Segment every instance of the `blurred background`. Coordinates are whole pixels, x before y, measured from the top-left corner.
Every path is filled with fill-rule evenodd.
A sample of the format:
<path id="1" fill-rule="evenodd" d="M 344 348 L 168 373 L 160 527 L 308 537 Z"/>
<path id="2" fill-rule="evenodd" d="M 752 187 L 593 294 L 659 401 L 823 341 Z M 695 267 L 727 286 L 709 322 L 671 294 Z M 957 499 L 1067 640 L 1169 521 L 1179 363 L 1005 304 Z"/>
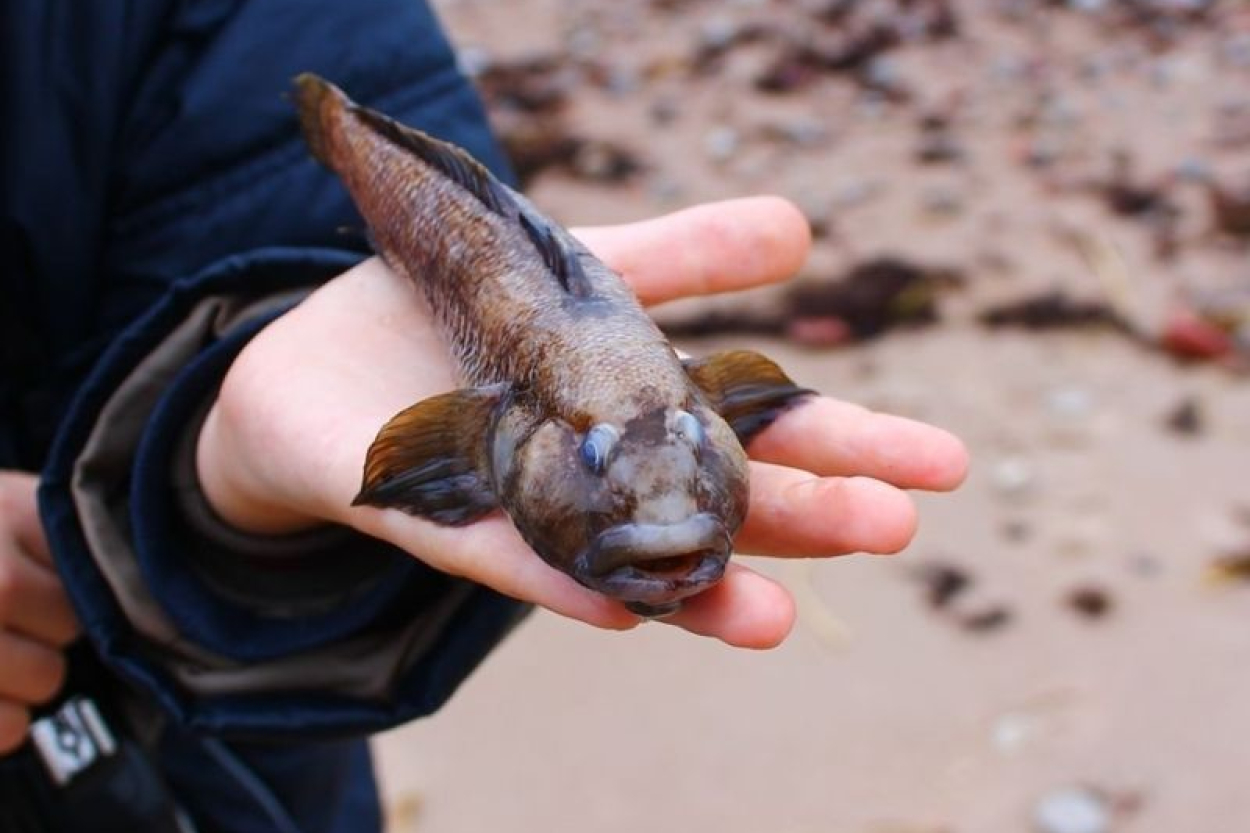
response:
<path id="1" fill-rule="evenodd" d="M 656 314 L 690 353 L 749 343 L 778 360 L 800 383 L 867 406 L 931 421 L 965 438 L 975 461 L 967 486 L 953 496 L 920 496 L 921 532 L 903 555 L 756 565 L 786 584 L 798 599 L 801 621 L 785 646 L 769 653 L 737 652 L 657 624 L 615 635 L 537 613 L 508 640 L 439 715 L 382 737 L 377 745 L 393 832 L 717 830 L 721 833 L 1074 833 L 1250 830 L 1250 400 L 1250 4 L 1241 0 L 736 0 L 513 0 L 444 0 L 437 4 L 535 203 L 569 225 L 629 221 L 709 200 L 766 192 L 787 195 L 807 212 L 817 242 L 794 287 L 669 306 Z"/>

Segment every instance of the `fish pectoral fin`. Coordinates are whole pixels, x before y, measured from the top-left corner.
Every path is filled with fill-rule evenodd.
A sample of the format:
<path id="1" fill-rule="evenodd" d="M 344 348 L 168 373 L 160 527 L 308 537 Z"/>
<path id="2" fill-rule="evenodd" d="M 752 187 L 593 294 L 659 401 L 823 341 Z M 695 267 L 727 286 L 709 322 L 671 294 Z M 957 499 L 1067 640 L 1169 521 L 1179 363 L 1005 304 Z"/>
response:
<path id="1" fill-rule="evenodd" d="M 443 524 L 462 525 L 474 521 L 498 505 L 490 480 L 488 439 L 497 406 L 509 389 L 502 385 L 463 389 L 425 399 L 397 414 L 381 430 L 367 453 L 362 486 L 352 504 L 396 509 Z"/>
<path id="2" fill-rule="evenodd" d="M 813 391 L 796 385 L 775 362 L 754 351 L 725 351 L 701 358 L 684 360 L 683 365 L 689 377 L 708 399 L 710 404 L 726 421 L 744 445 L 772 422 L 792 404 Z"/>

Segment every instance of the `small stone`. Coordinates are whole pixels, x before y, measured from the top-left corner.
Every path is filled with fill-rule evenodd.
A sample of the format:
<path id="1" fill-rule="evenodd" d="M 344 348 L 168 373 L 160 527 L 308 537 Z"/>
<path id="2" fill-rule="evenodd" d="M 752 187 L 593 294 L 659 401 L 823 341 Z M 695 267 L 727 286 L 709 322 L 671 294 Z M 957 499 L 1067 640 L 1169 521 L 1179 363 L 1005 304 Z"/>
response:
<path id="1" fill-rule="evenodd" d="M 1109 594 L 1101 588 L 1090 586 L 1076 588 L 1067 595 L 1066 604 L 1075 612 L 1088 619 L 1096 619 L 1101 618 L 1110 612 L 1113 606 L 1113 602 Z"/>
<path id="2" fill-rule="evenodd" d="M 1134 574 L 1140 577 L 1147 578 L 1155 576 L 1161 571 L 1161 565 L 1159 559 L 1154 555 L 1147 553 L 1133 553 L 1128 558 L 1128 569 Z"/>
<path id="3" fill-rule="evenodd" d="M 637 158 L 628 150 L 603 141 L 587 141 L 578 150 L 571 161 L 572 170 L 580 178 L 597 182 L 612 183 L 624 181 L 638 173 L 642 167 Z"/>
<path id="4" fill-rule="evenodd" d="M 654 124 L 664 126 L 671 124 L 680 116 L 681 110 L 676 100 L 672 98 L 662 96 L 656 98 L 649 107 L 649 116 Z"/>
<path id="5" fill-rule="evenodd" d="M 1104 799 L 1090 789 L 1083 787 L 1066 787 L 1052 792 L 1040 799 L 1034 808 L 1033 823 L 1037 833 L 1107 833 L 1110 823 L 1110 810 Z"/>
<path id="6" fill-rule="evenodd" d="M 783 140 L 792 144 L 804 147 L 814 147 L 824 144 L 829 138 L 829 132 L 826 126 L 820 122 L 812 119 L 798 119 L 780 123 L 772 127 L 772 132 Z"/>
<path id="7" fill-rule="evenodd" d="M 1167 428 L 1178 435 L 1190 437 L 1200 435 L 1204 429 L 1204 424 L 1202 412 L 1196 399 L 1192 397 L 1185 397 L 1170 411 L 1164 421 Z"/>
<path id="8" fill-rule="evenodd" d="M 722 162 L 729 160 L 737 153 L 740 143 L 740 136 L 737 130 L 728 126 L 722 125 L 714 128 L 705 134 L 703 143 L 705 151 L 712 160 Z"/>
<path id="9" fill-rule="evenodd" d="M 1209 578 L 1219 583 L 1229 583 L 1235 581 L 1245 582 L 1250 580 L 1250 551 L 1235 555 L 1232 555 L 1217 559 L 1209 565 L 1208 572 Z"/>
<path id="10" fill-rule="evenodd" d="M 924 213 L 934 217 L 949 218 L 963 214 L 965 203 L 960 190 L 952 186 L 932 186 L 921 193 L 921 203 Z"/>
<path id="11" fill-rule="evenodd" d="M 1211 166 L 1205 160 L 1196 157 L 1187 157 L 1177 164 L 1174 169 L 1175 177 L 1182 180 L 1205 184 L 1212 176 Z"/>
<path id="12" fill-rule="evenodd" d="M 1048 392 L 1045 398 L 1045 404 L 1049 413 L 1054 416 L 1067 419 L 1081 419 L 1089 416 L 1093 410 L 1094 398 L 1092 394 L 1088 389 L 1077 387 L 1061 387 Z"/>
<path id="13" fill-rule="evenodd" d="M 994 466 L 991 475 L 992 482 L 996 491 L 1005 496 L 1020 496 L 1032 491 L 1036 484 L 1036 476 L 1035 469 L 1029 461 L 1022 457 L 1009 457 L 1001 460 Z"/>
<path id="14" fill-rule="evenodd" d="M 1210 550 L 1218 552 L 1232 552 L 1239 551 L 1250 545 L 1250 536 L 1234 514 L 1211 507 L 1203 510 L 1191 522 L 1191 528 L 1197 541 Z"/>
<path id="15" fill-rule="evenodd" d="M 1101 514 L 1089 514 L 1091 515 L 1073 517 L 1057 537 L 1054 546 L 1055 551 L 1058 555 L 1068 558 L 1086 558 L 1097 554 L 1104 550 L 1109 528 L 1108 523 Z"/>
<path id="16" fill-rule="evenodd" d="M 991 734 L 993 744 L 998 751 L 1003 754 L 1014 754 L 1021 749 L 1039 733 L 1039 722 L 1037 718 L 1028 714 L 1014 712 L 1000 716 L 994 723 Z"/>
<path id="17" fill-rule="evenodd" d="M 1012 615 L 1011 610 L 1002 605 L 992 605 L 981 610 L 965 614 L 959 617 L 957 621 L 965 630 L 976 633 L 986 633 L 1001 629 L 1011 621 Z"/>
<path id="18" fill-rule="evenodd" d="M 723 15 L 716 15 L 704 20 L 699 29 L 699 45 L 706 49 L 719 50 L 730 46 L 738 36 L 740 28 L 733 18 Z"/>
<path id="19" fill-rule="evenodd" d="M 1023 542 L 1029 539 L 1032 534 L 1032 528 L 1025 520 L 1015 519 L 1003 523 L 1000 529 L 1002 536 L 1009 541 L 1017 543 Z"/>
<path id="20" fill-rule="evenodd" d="M 456 58 L 458 67 L 463 74 L 471 79 L 479 76 L 492 66 L 493 61 L 488 51 L 483 48 L 465 45 L 457 49 Z"/>
<path id="21" fill-rule="evenodd" d="M 962 161 L 965 155 L 963 147 L 956 138 L 946 131 L 927 131 L 921 138 L 915 151 L 916 160 L 924 164 L 948 164 Z"/>
<path id="22" fill-rule="evenodd" d="M 887 56 L 879 55 L 870 60 L 862 73 L 862 82 L 865 87 L 891 101 L 899 101 L 910 97 L 908 86 L 903 78 L 899 64 L 894 59 Z"/>
<path id="23" fill-rule="evenodd" d="M 1046 426 L 1048 437 L 1056 443 L 1069 446 L 1079 445 L 1089 440 L 1094 428 L 1092 417 L 1095 409 L 1094 396 L 1088 389 L 1070 386 L 1057 388 L 1050 391 L 1044 396 L 1044 406 L 1047 417 Z"/>
<path id="24" fill-rule="evenodd" d="M 1244 32 L 1230 36 L 1225 40 L 1221 47 L 1223 59 L 1233 66 L 1239 68 L 1250 68 L 1250 32 Z"/>
<path id="25" fill-rule="evenodd" d="M 834 224 L 833 211 L 823 194 L 805 193 L 797 198 L 796 202 L 807 219 L 814 239 L 824 239 L 829 237 L 833 230 Z"/>
<path id="26" fill-rule="evenodd" d="M 588 26 L 578 26 L 569 32 L 565 38 L 566 48 L 571 55 L 580 58 L 593 58 L 600 54 L 603 46 L 601 37 L 594 29 Z"/>
<path id="27" fill-rule="evenodd" d="M 1024 163 L 1031 168 L 1039 169 L 1048 168 L 1060 160 L 1064 153 L 1065 144 L 1061 138 L 1048 134 L 1040 134 L 1033 137 L 1026 145 L 1023 156 Z"/>
<path id="28" fill-rule="evenodd" d="M 685 200 L 686 189 L 679 182 L 667 177 L 659 176 L 652 179 L 648 187 L 650 195 L 656 202 L 665 205 L 672 205 Z"/>
<path id="29" fill-rule="evenodd" d="M 641 73 L 636 67 L 625 65 L 613 65 L 608 69 L 604 84 L 604 88 L 610 93 L 617 96 L 624 96 L 634 93 L 641 87 L 642 81 Z"/>
<path id="30" fill-rule="evenodd" d="M 969 588 L 972 583 L 972 577 L 962 568 L 952 564 L 934 563 L 922 566 L 918 571 L 918 576 L 925 588 L 928 602 L 931 607 L 937 609 L 945 608 L 953 602 L 955 598 Z"/>
<path id="31" fill-rule="evenodd" d="M 882 192 L 883 188 L 881 181 L 866 179 L 855 179 L 835 185 L 833 195 L 833 202 L 838 208 L 847 209 L 865 204 Z"/>

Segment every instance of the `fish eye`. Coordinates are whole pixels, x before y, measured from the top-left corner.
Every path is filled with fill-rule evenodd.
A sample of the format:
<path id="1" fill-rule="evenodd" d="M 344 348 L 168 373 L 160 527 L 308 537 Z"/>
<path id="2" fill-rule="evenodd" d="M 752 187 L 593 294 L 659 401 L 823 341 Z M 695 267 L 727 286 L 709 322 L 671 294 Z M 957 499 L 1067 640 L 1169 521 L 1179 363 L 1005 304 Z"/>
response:
<path id="1" fill-rule="evenodd" d="M 583 462 L 592 473 L 601 474 L 605 471 L 610 456 L 620 437 L 619 433 L 615 427 L 606 423 L 600 423 L 589 430 L 580 446 L 579 452 Z"/>
<path id="2" fill-rule="evenodd" d="M 696 448 L 702 446 L 704 439 L 704 429 L 695 416 L 685 411 L 678 411 L 673 423 L 673 431 L 679 437 L 685 440 Z"/>

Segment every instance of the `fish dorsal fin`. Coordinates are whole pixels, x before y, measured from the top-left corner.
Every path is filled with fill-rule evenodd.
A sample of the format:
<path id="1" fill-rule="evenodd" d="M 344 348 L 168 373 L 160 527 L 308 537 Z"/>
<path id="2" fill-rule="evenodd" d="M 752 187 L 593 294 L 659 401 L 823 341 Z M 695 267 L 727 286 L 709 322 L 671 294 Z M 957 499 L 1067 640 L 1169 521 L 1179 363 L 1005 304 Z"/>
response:
<path id="1" fill-rule="evenodd" d="M 362 121 L 388 140 L 413 153 L 430 166 L 466 190 L 492 211 L 506 217 L 515 218 L 517 212 L 515 202 L 502 184 L 482 165 L 458 147 L 401 124 L 383 114 L 357 105 L 354 112 Z"/>
<path id="2" fill-rule="evenodd" d="M 523 229 L 537 249 L 542 259 L 565 291 L 580 298 L 591 295 L 591 285 L 582 265 L 578 252 L 550 222 L 528 206 L 520 206 L 521 210 L 518 218 Z"/>
<path id="3" fill-rule="evenodd" d="M 591 294 L 591 283 L 583 268 L 576 246 L 565 234 L 526 200 L 501 183 L 480 163 L 461 148 L 399 123 L 382 114 L 358 105 L 354 111 L 360 119 L 389 141 L 415 154 L 424 162 L 470 193 L 492 212 L 519 224 L 563 289 L 573 295 L 584 297 Z"/>

